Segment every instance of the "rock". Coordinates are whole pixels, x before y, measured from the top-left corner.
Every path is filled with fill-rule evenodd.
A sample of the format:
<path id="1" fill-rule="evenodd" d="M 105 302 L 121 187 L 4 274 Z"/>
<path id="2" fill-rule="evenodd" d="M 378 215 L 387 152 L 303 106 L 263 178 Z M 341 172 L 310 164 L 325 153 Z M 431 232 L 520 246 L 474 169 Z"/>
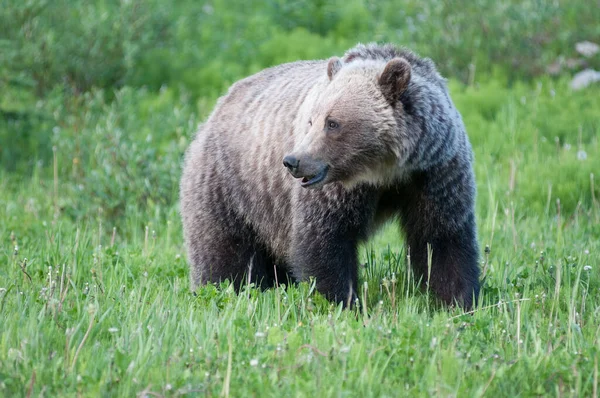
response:
<path id="1" fill-rule="evenodd" d="M 596 82 L 600 81 L 600 72 L 592 69 L 585 69 L 574 76 L 570 84 L 571 88 L 575 90 L 579 90 L 584 88 Z"/>
<path id="2" fill-rule="evenodd" d="M 582 42 L 576 43 L 575 48 L 577 52 L 586 57 L 591 57 L 600 51 L 600 47 L 598 44 L 588 41 L 584 41 Z"/>

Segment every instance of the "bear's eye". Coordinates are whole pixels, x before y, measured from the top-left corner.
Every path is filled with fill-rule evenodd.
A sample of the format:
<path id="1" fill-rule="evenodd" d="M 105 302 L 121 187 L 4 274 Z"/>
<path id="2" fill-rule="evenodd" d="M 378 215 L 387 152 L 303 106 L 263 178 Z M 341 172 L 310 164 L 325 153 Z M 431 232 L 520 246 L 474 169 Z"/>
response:
<path id="1" fill-rule="evenodd" d="M 340 125 L 336 122 L 332 120 L 328 120 L 326 124 L 328 129 L 331 130 L 337 129 L 339 126 Z"/>
<path id="2" fill-rule="evenodd" d="M 309 120 L 308 122 L 309 126 L 312 126 L 312 120 Z"/>

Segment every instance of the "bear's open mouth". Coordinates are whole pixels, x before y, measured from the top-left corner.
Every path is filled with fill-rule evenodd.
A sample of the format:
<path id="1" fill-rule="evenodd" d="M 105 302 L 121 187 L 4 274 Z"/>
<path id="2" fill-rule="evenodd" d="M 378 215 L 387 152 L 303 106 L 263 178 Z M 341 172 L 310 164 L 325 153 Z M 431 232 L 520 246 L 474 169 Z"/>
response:
<path id="1" fill-rule="evenodd" d="M 312 186 L 319 183 L 323 181 L 327 175 L 329 168 L 328 166 L 325 166 L 320 172 L 314 175 L 310 176 L 304 176 L 301 181 L 301 186 L 303 187 L 307 187 Z"/>

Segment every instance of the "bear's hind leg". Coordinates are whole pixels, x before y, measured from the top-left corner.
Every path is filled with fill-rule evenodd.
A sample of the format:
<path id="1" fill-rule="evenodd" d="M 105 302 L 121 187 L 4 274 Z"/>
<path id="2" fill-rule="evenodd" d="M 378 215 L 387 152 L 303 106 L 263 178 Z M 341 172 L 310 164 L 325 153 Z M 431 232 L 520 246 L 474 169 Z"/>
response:
<path id="1" fill-rule="evenodd" d="M 274 281 L 267 269 L 268 256 L 256 245 L 253 233 L 226 234 L 222 229 L 212 227 L 210 231 L 202 230 L 202 233 L 197 233 L 186 237 L 188 241 L 188 255 L 191 266 L 191 279 L 192 289 L 196 290 L 199 285 L 207 283 L 219 283 L 227 279 L 231 281 L 238 292 L 245 283 L 253 283 L 263 288 L 272 286 Z"/>

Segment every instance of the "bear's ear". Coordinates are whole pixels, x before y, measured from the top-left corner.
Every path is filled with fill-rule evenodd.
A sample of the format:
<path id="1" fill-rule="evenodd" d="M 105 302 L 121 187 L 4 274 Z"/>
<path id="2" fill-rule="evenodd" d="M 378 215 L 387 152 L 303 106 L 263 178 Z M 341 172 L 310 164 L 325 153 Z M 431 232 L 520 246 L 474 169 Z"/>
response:
<path id="1" fill-rule="evenodd" d="M 327 67 L 327 73 L 330 81 L 331 80 L 332 80 L 336 73 L 342 68 L 342 64 L 341 60 L 337 57 L 332 57 L 329 61 Z"/>
<path id="2" fill-rule="evenodd" d="M 383 94 L 391 103 L 395 103 L 403 92 L 408 88 L 411 76 L 411 67 L 407 60 L 403 58 L 394 58 L 387 63 L 379 78 L 379 82 Z"/>

